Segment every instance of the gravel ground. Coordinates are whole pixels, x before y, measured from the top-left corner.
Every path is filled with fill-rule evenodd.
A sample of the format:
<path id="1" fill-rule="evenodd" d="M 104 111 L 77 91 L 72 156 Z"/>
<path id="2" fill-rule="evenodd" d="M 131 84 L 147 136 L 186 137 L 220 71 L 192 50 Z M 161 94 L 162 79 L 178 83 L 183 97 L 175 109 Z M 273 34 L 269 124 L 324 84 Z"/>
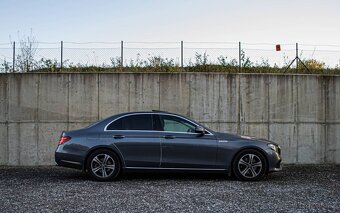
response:
<path id="1" fill-rule="evenodd" d="M 251 212 L 329 212 L 340 212 L 340 165 L 323 165 L 303 166 L 285 165 L 283 172 L 271 174 L 262 181 L 256 182 L 240 182 L 220 174 L 158 174 L 152 173 L 126 174 L 122 176 L 120 180 L 112 182 L 96 182 L 91 180 L 80 171 L 53 166 L 45 167 L 0 167 L 0 212 L 136 212 Z"/>

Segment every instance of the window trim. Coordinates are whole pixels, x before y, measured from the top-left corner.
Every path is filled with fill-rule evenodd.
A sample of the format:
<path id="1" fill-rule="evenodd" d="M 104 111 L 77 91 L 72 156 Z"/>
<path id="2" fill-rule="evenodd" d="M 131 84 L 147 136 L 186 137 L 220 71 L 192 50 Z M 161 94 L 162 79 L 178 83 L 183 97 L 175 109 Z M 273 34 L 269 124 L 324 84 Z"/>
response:
<path id="1" fill-rule="evenodd" d="M 107 124 L 104 128 L 104 132 L 115 132 L 119 131 L 119 132 L 123 131 L 128 132 L 155 132 L 159 133 L 162 132 L 171 133 L 190 134 L 194 134 L 196 135 L 197 133 L 182 132 L 166 131 L 148 130 L 108 130 L 107 127 L 112 123 L 119 119 L 127 116 L 138 115 L 148 114 L 153 115 L 165 115 L 177 117 L 185 120 L 192 124 L 196 127 L 201 125 L 198 124 L 184 117 L 177 115 L 166 113 L 160 113 L 144 112 L 140 112 L 138 113 L 131 113 L 123 115 L 113 120 Z M 205 135 L 213 135 L 210 131 L 206 129 L 206 131 L 209 133 Z"/>

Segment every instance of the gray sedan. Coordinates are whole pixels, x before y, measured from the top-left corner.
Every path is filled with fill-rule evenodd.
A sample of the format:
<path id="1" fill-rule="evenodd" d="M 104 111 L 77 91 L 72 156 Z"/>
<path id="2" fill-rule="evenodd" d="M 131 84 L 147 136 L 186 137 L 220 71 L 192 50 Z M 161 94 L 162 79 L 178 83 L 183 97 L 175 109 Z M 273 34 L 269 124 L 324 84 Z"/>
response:
<path id="1" fill-rule="evenodd" d="M 124 171 L 138 171 L 143 170 L 183 172 L 187 171 L 194 172 L 222 172 L 228 175 L 233 175 L 240 180 L 258 180 L 268 173 L 281 170 L 281 150 L 277 143 L 266 140 L 226 133 L 215 132 L 186 117 L 173 113 L 158 111 L 132 112 L 115 115 L 97 122 L 85 128 L 62 133 L 55 154 L 55 159 L 58 165 L 72 168 L 81 169 L 98 181 L 107 181 L 115 179 Z"/>

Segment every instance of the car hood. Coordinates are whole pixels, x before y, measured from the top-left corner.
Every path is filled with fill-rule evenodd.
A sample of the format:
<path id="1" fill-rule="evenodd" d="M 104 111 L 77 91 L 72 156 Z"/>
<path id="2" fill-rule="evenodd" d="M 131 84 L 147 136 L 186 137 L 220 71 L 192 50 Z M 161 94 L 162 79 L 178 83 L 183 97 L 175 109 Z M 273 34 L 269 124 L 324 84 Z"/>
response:
<path id="1" fill-rule="evenodd" d="M 238 141 L 260 141 L 266 143 L 271 143 L 277 145 L 275 142 L 270 141 L 266 139 L 249 136 L 246 136 L 234 134 L 226 133 L 215 132 L 215 136 L 216 135 L 218 140 Z"/>

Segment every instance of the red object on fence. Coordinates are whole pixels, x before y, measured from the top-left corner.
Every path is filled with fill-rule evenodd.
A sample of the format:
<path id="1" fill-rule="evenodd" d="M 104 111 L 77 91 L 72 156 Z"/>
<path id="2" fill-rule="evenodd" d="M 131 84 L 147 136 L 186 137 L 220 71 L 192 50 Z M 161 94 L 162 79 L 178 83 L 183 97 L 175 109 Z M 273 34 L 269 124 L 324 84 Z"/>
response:
<path id="1" fill-rule="evenodd" d="M 281 47 L 280 44 L 277 44 L 276 47 L 276 51 L 281 51 Z"/>

